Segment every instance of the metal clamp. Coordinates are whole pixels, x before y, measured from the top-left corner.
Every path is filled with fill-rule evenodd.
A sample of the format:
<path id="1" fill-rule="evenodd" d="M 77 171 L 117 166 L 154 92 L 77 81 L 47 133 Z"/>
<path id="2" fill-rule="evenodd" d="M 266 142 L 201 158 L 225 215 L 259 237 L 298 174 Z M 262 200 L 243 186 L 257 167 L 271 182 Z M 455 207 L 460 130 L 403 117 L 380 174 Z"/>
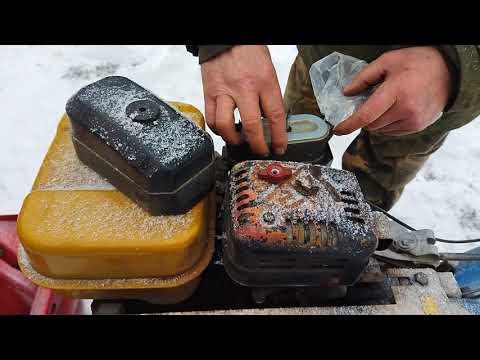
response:
<path id="1" fill-rule="evenodd" d="M 374 253 L 377 257 L 388 259 L 428 265 L 436 267 L 440 265 L 442 259 L 435 244 L 435 237 L 433 231 L 429 229 L 425 229 L 413 231 L 407 229 L 395 222 L 389 219 L 380 212 L 374 212 L 377 226 L 377 235 L 382 239 L 389 239 L 393 241 L 387 250 L 377 251 Z"/>

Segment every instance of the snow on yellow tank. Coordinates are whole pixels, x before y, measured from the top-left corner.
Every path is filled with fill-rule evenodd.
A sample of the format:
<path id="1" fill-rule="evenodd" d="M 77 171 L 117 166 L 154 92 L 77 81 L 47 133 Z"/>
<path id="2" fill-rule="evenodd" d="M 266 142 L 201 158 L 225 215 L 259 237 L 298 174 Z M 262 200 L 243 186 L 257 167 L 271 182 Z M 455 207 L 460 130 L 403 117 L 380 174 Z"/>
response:
<path id="1" fill-rule="evenodd" d="M 25 198 L 18 220 L 17 228 L 21 244 L 19 255 L 19 264 L 23 272 L 36 284 L 70 296 L 82 298 L 134 298 L 160 303 L 176 303 L 188 298 L 198 286 L 201 274 L 210 261 L 213 251 L 215 210 L 213 196 L 208 195 L 183 214 L 154 216 L 132 201 L 98 174 L 80 161 L 73 146 L 69 118 L 65 115 L 59 123 L 56 135 L 42 164 L 30 194 Z M 202 114 L 193 106 L 182 103 L 169 103 L 203 130 L 205 126 Z"/>

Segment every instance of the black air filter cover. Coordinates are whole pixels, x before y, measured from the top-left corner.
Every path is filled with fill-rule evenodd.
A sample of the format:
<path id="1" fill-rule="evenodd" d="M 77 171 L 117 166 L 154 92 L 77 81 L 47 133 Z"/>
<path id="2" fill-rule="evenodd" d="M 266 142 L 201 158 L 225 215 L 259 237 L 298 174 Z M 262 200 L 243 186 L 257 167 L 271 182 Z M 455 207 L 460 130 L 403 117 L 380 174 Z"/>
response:
<path id="1" fill-rule="evenodd" d="M 168 104 L 134 82 L 124 77 L 114 76 L 102 79 L 79 90 L 67 103 L 66 110 L 72 126 L 73 142 L 78 156 L 83 162 L 108 180 L 121 191 L 154 215 L 167 214 L 178 214 L 188 211 L 212 189 L 214 182 L 214 147 L 212 139 L 206 132 Z"/>

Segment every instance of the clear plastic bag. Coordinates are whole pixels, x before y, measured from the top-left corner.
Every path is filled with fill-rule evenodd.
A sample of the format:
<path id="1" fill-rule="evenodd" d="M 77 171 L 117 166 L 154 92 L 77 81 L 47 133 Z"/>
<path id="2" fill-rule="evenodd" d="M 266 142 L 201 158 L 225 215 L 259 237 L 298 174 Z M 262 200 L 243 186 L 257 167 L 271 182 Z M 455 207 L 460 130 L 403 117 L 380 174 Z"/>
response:
<path id="1" fill-rule="evenodd" d="M 333 126 L 335 126 L 353 114 L 367 99 L 373 91 L 373 89 L 368 89 L 357 95 L 348 97 L 343 95 L 343 90 L 367 64 L 365 61 L 336 52 L 335 52 L 314 63 L 311 67 L 309 72 L 315 96 L 321 113 L 325 116 L 325 120 Z"/>

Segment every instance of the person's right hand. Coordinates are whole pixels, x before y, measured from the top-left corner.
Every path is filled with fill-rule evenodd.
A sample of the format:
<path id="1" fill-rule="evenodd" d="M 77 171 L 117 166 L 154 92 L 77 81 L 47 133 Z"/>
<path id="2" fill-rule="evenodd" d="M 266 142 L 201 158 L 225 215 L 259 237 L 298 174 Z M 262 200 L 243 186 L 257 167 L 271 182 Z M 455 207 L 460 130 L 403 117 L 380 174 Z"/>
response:
<path id="1" fill-rule="evenodd" d="M 280 88 L 274 67 L 267 46 L 253 45 L 255 46 L 237 45 L 201 65 L 201 69 L 205 103 L 206 122 L 211 129 L 218 134 L 228 143 L 239 144 L 241 140 L 240 135 L 235 128 L 234 110 L 238 108 L 247 140 L 253 152 L 262 156 L 267 156 L 270 152 L 263 135 L 262 114 L 269 120 L 272 138 L 272 145 L 275 155 L 281 155 L 286 151 L 287 143 L 287 138 L 284 107 Z"/>

